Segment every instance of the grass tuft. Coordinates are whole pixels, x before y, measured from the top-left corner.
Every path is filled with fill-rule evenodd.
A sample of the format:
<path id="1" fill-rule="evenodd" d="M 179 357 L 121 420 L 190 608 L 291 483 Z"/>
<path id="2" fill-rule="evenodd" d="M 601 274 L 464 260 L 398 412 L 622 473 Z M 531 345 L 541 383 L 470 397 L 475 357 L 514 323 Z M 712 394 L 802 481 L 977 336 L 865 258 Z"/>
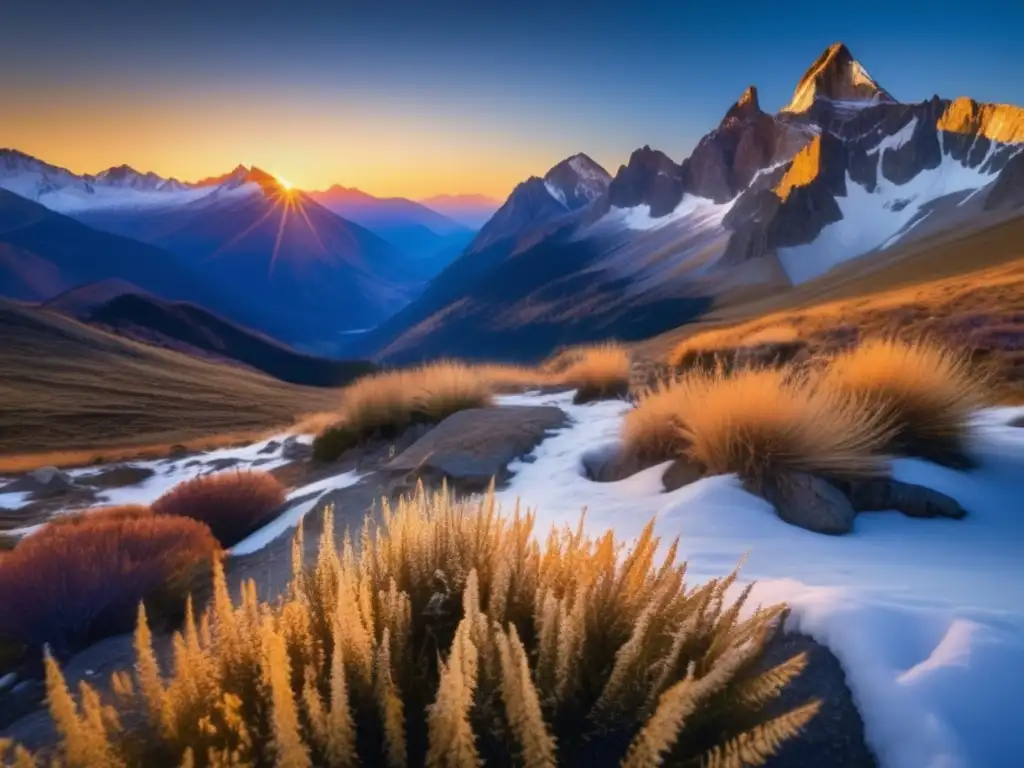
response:
<path id="1" fill-rule="evenodd" d="M 907 342 L 891 339 L 866 340 L 857 347 L 834 357 L 822 375 L 822 387 L 860 399 L 871 408 L 883 412 L 892 420 L 894 432 L 887 448 L 896 454 L 915 456 L 954 466 L 965 465 L 971 414 L 986 403 L 987 381 L 967 355 L 956 353 L 933 343 L 921 341 Z"/>
<path id="2" fill-rule="evenodd" d="M 45 643 L 61 659 L 101 638 L 131 630 L 140 600 L 146 600 L 167 615 L 180 609 L 198 567 L 220 549 L 206 526 L 193 520 L 147 516 L 101 517 L 85 518 L 71 524 L 49 525 L 23 540 L 0 560 L 0 638 L 20 643 L 38 655 Z"/>
<path id="3" fill-rule="evenodd" d="M 798 471 L 836 479 L 885 473 L 885 460 L 880 454 L 892 434 L 884 413 L 870 407 L 863 399 L 849 396 L 833 388 L 818 386 L 804 378 L 781 369 L 742 370 L 733 374 L 694 372 L 649 392 L 626 417 L 623 430 L 625 453 L 645 465 L 680 457 L 701 465 L 708 474 L 738 473 L 743 479 L 756 482 L 777 472 Z"/>
<path id="4" fill-rule="evenodd" d="M 272 474 L 255 471 L 232 472 L 200 476 L 179 484 L 159 498 L 152 506 L 153 513 L 162 516 L 173 516 L 191 518 L 207 525 L 222 546 L 229 548 L 270 521 L 286 502 L 286 490 Z"/>
<path id="5" fill-rule="evenodd" d="M 49 528 L 65 526 L 76 526 L 101 520 L 105 521 L 132 520 L 148 518 L 153 514 L 151 508 L 141 505 L 119 505 L 109 507 L 95 508 L 59 515 L 48 520 L 46 524 Z"/>
<path id="6" fill-rule="evenodd" d="M 580 349 L 577 358 L 569 363 L 560 376 L 561 382 L 577 389 L 573 402 L 578 404 L 607 399 L 622 398 L 629 394 L 631 362 L 628 352 L 621 345 L 609 343 Z"/>
<path id="7" fill-rule="evenodd" d="M 738 573 L 687 589 L 674 543 L 661 559 L 651 523 L 627 553 L 609 532 L 596 539 L 566 530 L 553 530 L 543 546 L 533 535 L 533 515 L 502 516 L 492 497 L 455 503 L 450 496 L 420 494 L 384 510 L 382 530 L 364 529 L 358 552 L 348 538 L 338 554 L 328 511 L 316 567 L 306 570 L 297 563 L 295 580 L 282 603 L 259 604 L 253 583 L 244 584 L 240 603 L 231 602 L 219 563 L 215 562 L 213 607 L 198 621 L 188 612 L 183 632 L 174 636 L 175 670 L 163 678 L 155 660 L 145 611 L 138 614 L 135 681 L 123 672 L 115 679 L 119 711 L 133 718 L 97 714 L 98 698 L 86 683 L 76 706 L 55 663 L 46 664 L 52 713 L 64 737 L 58 757 L 84 764 L 181 765 L 537 765 L 699 765 L 712 758 L 729 765 L 758 765 L 806 726 L 816 710 L 814 703 L 771 717 L 764 708 L 804 668 L 804 656 L 764 672 L 763 648 L 777 630 L 785 605 L 741 611 L 750 589 L 726 599 Z"/>
<path id="8" fill-rule="evenodd" d="M 460 410 L 490 405 L 492 401 L 491 387 L 485 377 L 471 367 L 457 363 L 444 362 L 411 369 L 386 372 L 361 379 L 343 390 L 336 423 L 320 432 L 313 444 L 314 458 L 320 461 L 335 461 L 349 447 L 373 438 L 394 438 L 409 427 L 418 424 L 433 424 Z"/>

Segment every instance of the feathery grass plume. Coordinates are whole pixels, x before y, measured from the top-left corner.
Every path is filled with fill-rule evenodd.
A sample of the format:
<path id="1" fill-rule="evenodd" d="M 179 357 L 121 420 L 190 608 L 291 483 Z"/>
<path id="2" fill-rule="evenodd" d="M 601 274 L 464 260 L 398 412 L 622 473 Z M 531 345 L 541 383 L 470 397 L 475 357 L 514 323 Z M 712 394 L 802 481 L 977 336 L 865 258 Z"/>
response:
<path id="1" fill-rule="evenodd" d="M 435 702 L 428 707 L 428 723 L 429 745 L 426 764 L 440 768 L 469 768 L 482 765 L 469 718 L 476 686 L 477 676 L 478 652 L 470 637 L 470 619 L 466 616 L 457 628 L 448 662 L 440 664 L 440 674 Z"/>
<path id="2" fill-rule="evenodd" d="M 346 767 L 360 763 L 472 765 L 507 761 L 510 747 L 529 765 L 575 764 L 599 754 L 605 764 L 670 761 L 694 765 L 713 748 L 745 735 L 742 754 L 765 753 L 792 732 L 784 719 L 765 729 L 763 705 L 804 667 L 800 657 L 766 672 L 757 663 L 785 608 L 779 604 L 746 615 L 726 599 L 737 573 L 688 589 L 673 544 L 664 560 L 654 557 L 662 545 L 649 526 L 627 552 L 611 533 L 592 538 L 582 525 L 553 531 L 542 544 L 534 535 L 532 512 L 503 516 L 492 497 L 455 501 L 449 493 L 429 494 L 421 490 L 384 508 L 382 525 L 362 531 L 358 553 L 346 535 L 340 557 L 334 555 L 332 526 L 325 526 L 321 559 L 296 574 L 291 589 L 275 604 L 260 604 L 253 581 L 243 582 L 239 603 L 232 603 L 220 561 L 213 561 L 213 600 L 198 622 L 189 608 L 182 631 L 173 636 L 174 666 L 166 681 L 159 680 L 144 611 L 136 628 L 137 685 L 114 683 L 127 732 L 91 690 L 82 690 L 79 713 L 51 661 L 51 711 L 68 737 L 56 756 L 66 764 L 106 749 L 111 764 L 176 764 L 191 759 L 196 766 L 289 764 Z M 484 612 L 485 605 L 503 613 L 500 623 Z M 159 715 L 152 713 L 146 698 L 161 700 Z"/>
<path id="3" fill-rule="evenodd" d="M 706 768 L 756 768 L 765 764 L 769 758 L 776 754 L 785 742 L 797 737 L 819 711 L 822 702 L 815 700 L 773 719 L 735 737 L 724 744 L 714 747 L 705 757 Z"/>
<path id="4" fill-rule="evenodd" d="M 383 726 L 386 758 L 391 768 L 402 768 L 407 764 L 403 706 L 402 701 L 395 688 L 391 676 L 388 643 L 389 632 L 385 629 L 381 644 L 377 650 L 374 672 L 374 693 Z"/>
<path id="5" fill-rule="evenodd" d="M 270 690 L 274 744 L 277 756 L 276 765 L 282 768 L 306 768 L 311 765 L 308 752 L 300 735 L 297 710 L 291 686 L 291 670 L 283 639 L 276 629 L 272 618 L 266 617 L 262 627 L 264 677 Z"/>
<path id="6" fill-rule="evenodd" d="M 57 663 L 47 651 L 44 655 L 48 706 L 61 739 L 62 756 L 68 768 L 88 768 L 99 765 L 117 768 L 125 764 L 114 751 L 106 736 L 102 723 L 93 718 L 80 718 L 78 710 L 67 688 L 66 682 Z"/>
<path id="7" fill-rule="evenodd" d="M 541 708 L 538 692 L 531 677 L 526 653 L 514 625 L 510 624 L 507 634 L 499 629 L 496 633 L 502 679 L 501 688 L 506 714 L 521 750 L 524 764 L 535 768 L 554 768 L 556 764 L 556 745 L 545 724 Z"/>
<path id="8" fill-rule="evenodd" d="M 884 474 L 886 465 L 881 451 L 891 437 L 889 415 L 869 407 L 863 399 L 847 397 L 833 388 L 819 386 L 785 370 L 753 369 L 726 376 L 719 373 L 696 372 L 685 375 L 641 403 L 627 417 L 623 433 L 626 453 L 648 461 L 663 460 L 681 455 L 704 468 L 710 474 L 738 473 L 745 480 L 757 482 L 778 471 L 798 471 L 833 478 L 855 477 Z M 673 427 L 675 439 L 666 439 L 665 419 Z"/>
<path id="9" fill-rule="evenodd" d="M 137 622 L 134 638 L 134 648 L 136 659 L 135 667 L 138 686 L 151 721 L 155 723 L 159 722 L 163 706 L 164 687 L 152 644 L 152 636 L 148 623 L 144 605 L 140 603 L 138 607 Z"/>
<path id="10" fill-rule="evenodd" d="M 356 760 L 355 727 L 351 715 L 341 638 L 341 617 L 335 617 L 334 632 L 333 655 L 330 670 L 330 707 L 328 715 L 327 740 L 326 753 L 329 765 L 333 768 L 343 768 L 354 764 Z"/>
<path id="11" fill-rule="evenodd" d="M 0 738 L 0 764 L 14 768 L 37 768 L 38 764 L 30 752 L 20 745 L 16 745 L 9 739 Z M 11 752 L 10 757 L 13 757 L 13 762 L 7 762 L 8 756 L 7 752 Z"/>
<path id="12" fill-rule="evenodd" d="M 826 390 L 858 399 L 871 408 L 883 412 L 891 419 L 895 428 L 886 448 L 898 454 L 916 456 L 956 466 L 964 464 L 969 438 L 969 425 L 973 412 L 986 404 L 988 385 L 986 378 L 967 356 L 926 341 L 907 342 L 889 338 L 868 340 L 856 347 L 833 357 L 821 376 L 821 386 Z"/>

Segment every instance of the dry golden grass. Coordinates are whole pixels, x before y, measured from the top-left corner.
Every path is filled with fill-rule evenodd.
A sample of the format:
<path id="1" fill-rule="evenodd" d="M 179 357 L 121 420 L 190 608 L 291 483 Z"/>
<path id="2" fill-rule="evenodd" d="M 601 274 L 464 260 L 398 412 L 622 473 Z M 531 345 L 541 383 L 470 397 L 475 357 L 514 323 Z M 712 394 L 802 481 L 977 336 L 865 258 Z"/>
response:
<path id="1" fill-rule="evenodd" d="M 756 481 L 779 471 L 796 471 L 836 478 L 881 474 L 886 470 L 882 450 L 892 436 L 887 415 L 860 399 L 781 369 L 744 370 L 729 376 L 722 373 L 692 372 L 641 397 L 635 409 L 627 415 L 623 426 L 624 452 L 645 464 L 682 456 L 701 467 L 709 474 L 737 473 L 745 480 Z"/>
<path id="2" fill-rule="evenodd" d="M 396 370 L 365 377 L 342 390 L 341 401 L 334 424 L 320 432 L 314 443 L 314 457 L 320 460 L 333 460 L 349 447 L 375 437 L 394 437 L 412 425 L 437 423 L 456 411 L 490 405 L 493 399 L 490 384 L 472 367 L 453 362 L 441 362 L 416 368 Z"/>
<path id="3" fill-rule="evenodd" d="M 960 266 L 964 274 L 929 276 L 922 263 L 908 262 L 897 287 L 883 280 L 872 282 L 873 272 L 861 280 L 838 284 L 833 291 L 821 284 L 814 293 L 801 286 L 793 294 L 801 297 L 795 306 L 777 309 L 777 304 L 752 304 L 742 313 L 750 319 L 719 320 L 714 328 L 700 323 L 640 344 L 640 356 L 656 356 L 674 366 L 692 351 L 732 349 L 770 341 L 806 341 L 811 354 L 831 354 L 862 339 L 886 337 L 908 339 L 933 338 L 950 348 L 961 350 L 992 375 L 991 398 L 1013 404 L 1024 400 L 1024 259 L 971 271 L 970 266 Z M 941 263 L 944 251 L 941 247 L 930 254 L 928 264 Z M 953 253 L 961 261 L 977 257 Z"/>
<path id="4" fill-rule="evenodd" d="M 885 414 L 895 429 L 888 448 L 896 454 L 917 456 L 947 464 L 962 465 L 965 460 L 969 423 L 972 413 L 987 403 L 988 391 L 986 379 L 963 353 L 957 353 L 936 344 L 923 341 L 907 342 L 891 339 L 868 340 L 854 349 L 835 356 L 821 373 L 821 386 L 861 400 L 874 410 Z"/>
<path id="5" fill-rule="evenodd" d="M 114 336 L 51 313 L 0 301 L 0 442 L 0 472 L 22 471 L 46 465 L 88 464 L 99 455 L 108 460 L 157 454 L 175 444 L 212 446 L 234 443 L 245 437 L 288 426 L 305 413 L 325 409 L 337 400 L 337 390 L 321 390 L 285 384 L 241 367 L 210 362 Z"/>
<path id="6" fill-rule="evenodd" d="M 153 513 L 148 506 L 128 504 L 108 507 L 98 508 L 58 515 L 47 521 L 47 527 L 71 526 L 80 525 L 84 523 L 93 523 L 99 520 L 109 521 L 124 520 L 132 520 L 151 517 Z"/>
<path id="7" fill-rule="evenodd" d="M 580 403 L 625 396 L 629 390 L 631 367 L 630 355 L 622 345 L 608 343 L 579 349 L 577 356 L 565 368 L 559 376 L 560 382 L 578 390 L 573 402 Z"/>
<path id="8" fill-rule="evenodd" d="M 57 756 L 66 765 L 259 765 L 308 766 L 388 765 L 473 766 L 487 764 L 656 766 L 661 765 L 759 765 L 814 718 L 820 704 L 814 701 L 769 720 L 762 710 L 808 663 L 802 654 L 768 670 L 759 661 L 785 610 L 780 604 L 741 614 L 749 587 L 733 602 L 725 599 L 738 574 L 687 589 L 672 544 L 663 563 L 655 556 L 661 545 L 649 525 L 630 552 L 623 552 L 610 531 L 596 540 L 567 530 L 552 532 L 542 547 L 534 537 L 532 515 L 501 516 L 492 499 L 456 503 L 448 496 L 422 494 L 385 510 L 383 530 L 363 529 L 359 551 L 347 539 L 338 555 L 328 518 L 315 569 L 305 571 L 297 554 L 294 581 L 282 604 L 259 604 L 253 582 L 243 585 L 240 604 L 232 604 L 219 563 L 215 565 L 213 606 L 197 621 L 188 610 L 184 631 L 174 637 L 174 668 L 168 677 L 160 673 L 144 611 L 138 614 L 135 669 L 114 674 L 115 710 L 84 683 L 75 702 L 55 661 L 47 660 L 47 687 L 50 710 L 62 739 Z M 293 551 L 302 552 L 301 529 Z"/>

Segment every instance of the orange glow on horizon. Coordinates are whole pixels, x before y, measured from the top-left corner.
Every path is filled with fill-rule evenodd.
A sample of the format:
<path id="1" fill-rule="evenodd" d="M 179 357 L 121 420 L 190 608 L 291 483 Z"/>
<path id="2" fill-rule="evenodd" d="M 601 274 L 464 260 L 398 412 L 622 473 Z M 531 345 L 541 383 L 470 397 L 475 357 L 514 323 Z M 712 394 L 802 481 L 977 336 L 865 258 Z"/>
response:
<path id="1" fill-rule="evenodd" d="M 584 147 L 538 147 L 510 130 L 499 135 L 476 125 L 466 115 L 448 114 L 424 115 L 414 121 L 359 105 L 288 104 L 288 96 L 267 95 L 248 101 L 199 97 L 107 93 L 96 95 L 55 88 L 21 97 L 15 92 L 6 102 L 0 128 L 0 147 L 9 147 L 82 175 L 126 163 L 137 170 L 190 182 L 223 174 L 240 164 L 272 170 L 285 189 L 320 191 L 337 184 L 380 197 L 424 198 L 442 194 L 482 194 L 501 203 L 516 185 Z"/>

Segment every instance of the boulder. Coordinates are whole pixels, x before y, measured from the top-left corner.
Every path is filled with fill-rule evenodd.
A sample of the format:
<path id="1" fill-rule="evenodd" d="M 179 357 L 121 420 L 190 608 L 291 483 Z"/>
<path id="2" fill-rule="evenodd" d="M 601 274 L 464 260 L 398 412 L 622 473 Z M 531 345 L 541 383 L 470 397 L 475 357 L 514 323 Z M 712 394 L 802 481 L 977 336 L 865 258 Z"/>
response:
<path id="1" fill-rule="evenodd" d="M 155 474 L 155 470 L 149 467 L 125 464 L 111 467 L 96 474 L 80 479 L 81 484 L 96 488 L 117 488 L 135 485 L 148 479 Z"/>
<path id="2" fill-rule="evenodd" d="M 955 519 L 961 519 L 967 514 L 956 500 L 938 491 L 922 486 L 883 477 L 844 482 L 838 486 L 849 499 L 854 510 L 858 512 L 897 510 L 911 517 L 928 518 L 943 517 Z"/>
<path id="3" fill-rule="evenodd" d="M 47 466 L 29 472 L 17 480 L 4 487 L 4 492 L 17 492 L 28 493 L 35 500 L 64 496 L 78 489 L 72 477 L 67 473 L 52 466 Z"/>
<path id="4" fill-rule="evenodd" d="M 299 442 L 297 436 L 293 435 L 285 439 L 281 448 L 281 457 L 290 461 L 300 461 L 308 459 L 312 453 L 312 447 L 307 444 Z"/>
<path id="5" fill-rule="evenodd" d="M 275 453 L 281 446 L 281 443 L 275 440 L 271 440 L 262 448 L 258 452 L 259 455 L 263 455 Z"/>
<path id="6" fill-rule="evenodd" d="M 799 472 L 787 472 L 768 477 L 757 486 L 747 482 L 747 489 L 761 496 L 774 506 L 779 518 L 791 524 L 815 532 L 833 535 L 845 534 L 851 531 L 856 513 L 849 499 L 837 487 L 818 477 Z"/>
<path id="7" fill-rule="evenodd" d="M 167 457 L 171 459 L 177 459 L 189 455 L 189 450 L 184 444 L 172 444 L 168 450 Z"/>
<path id="8" fill-rule="evenodd" d="M 553 430 L 566 424 L 565 413 L 558 408 L 543 406 L 508 406 L 464 410 L 451 415 L 382 468 L 384 472 L 401 479 L 402 485 L 412 488 L 419 479 L 427 485 L 439 485 L 442 479 L 458 490 L 473 492 L 485 490 L 493 477 L 500 486 L 509 476 L 507 468 L 511 462 L 528 454 Z"/>
<path id="9" fill-rule="evenodd" d="M 1024 416 L 1020 416 L 1012 420 L 1009 424 L 1010 427 L 1024 428 Z"/>

